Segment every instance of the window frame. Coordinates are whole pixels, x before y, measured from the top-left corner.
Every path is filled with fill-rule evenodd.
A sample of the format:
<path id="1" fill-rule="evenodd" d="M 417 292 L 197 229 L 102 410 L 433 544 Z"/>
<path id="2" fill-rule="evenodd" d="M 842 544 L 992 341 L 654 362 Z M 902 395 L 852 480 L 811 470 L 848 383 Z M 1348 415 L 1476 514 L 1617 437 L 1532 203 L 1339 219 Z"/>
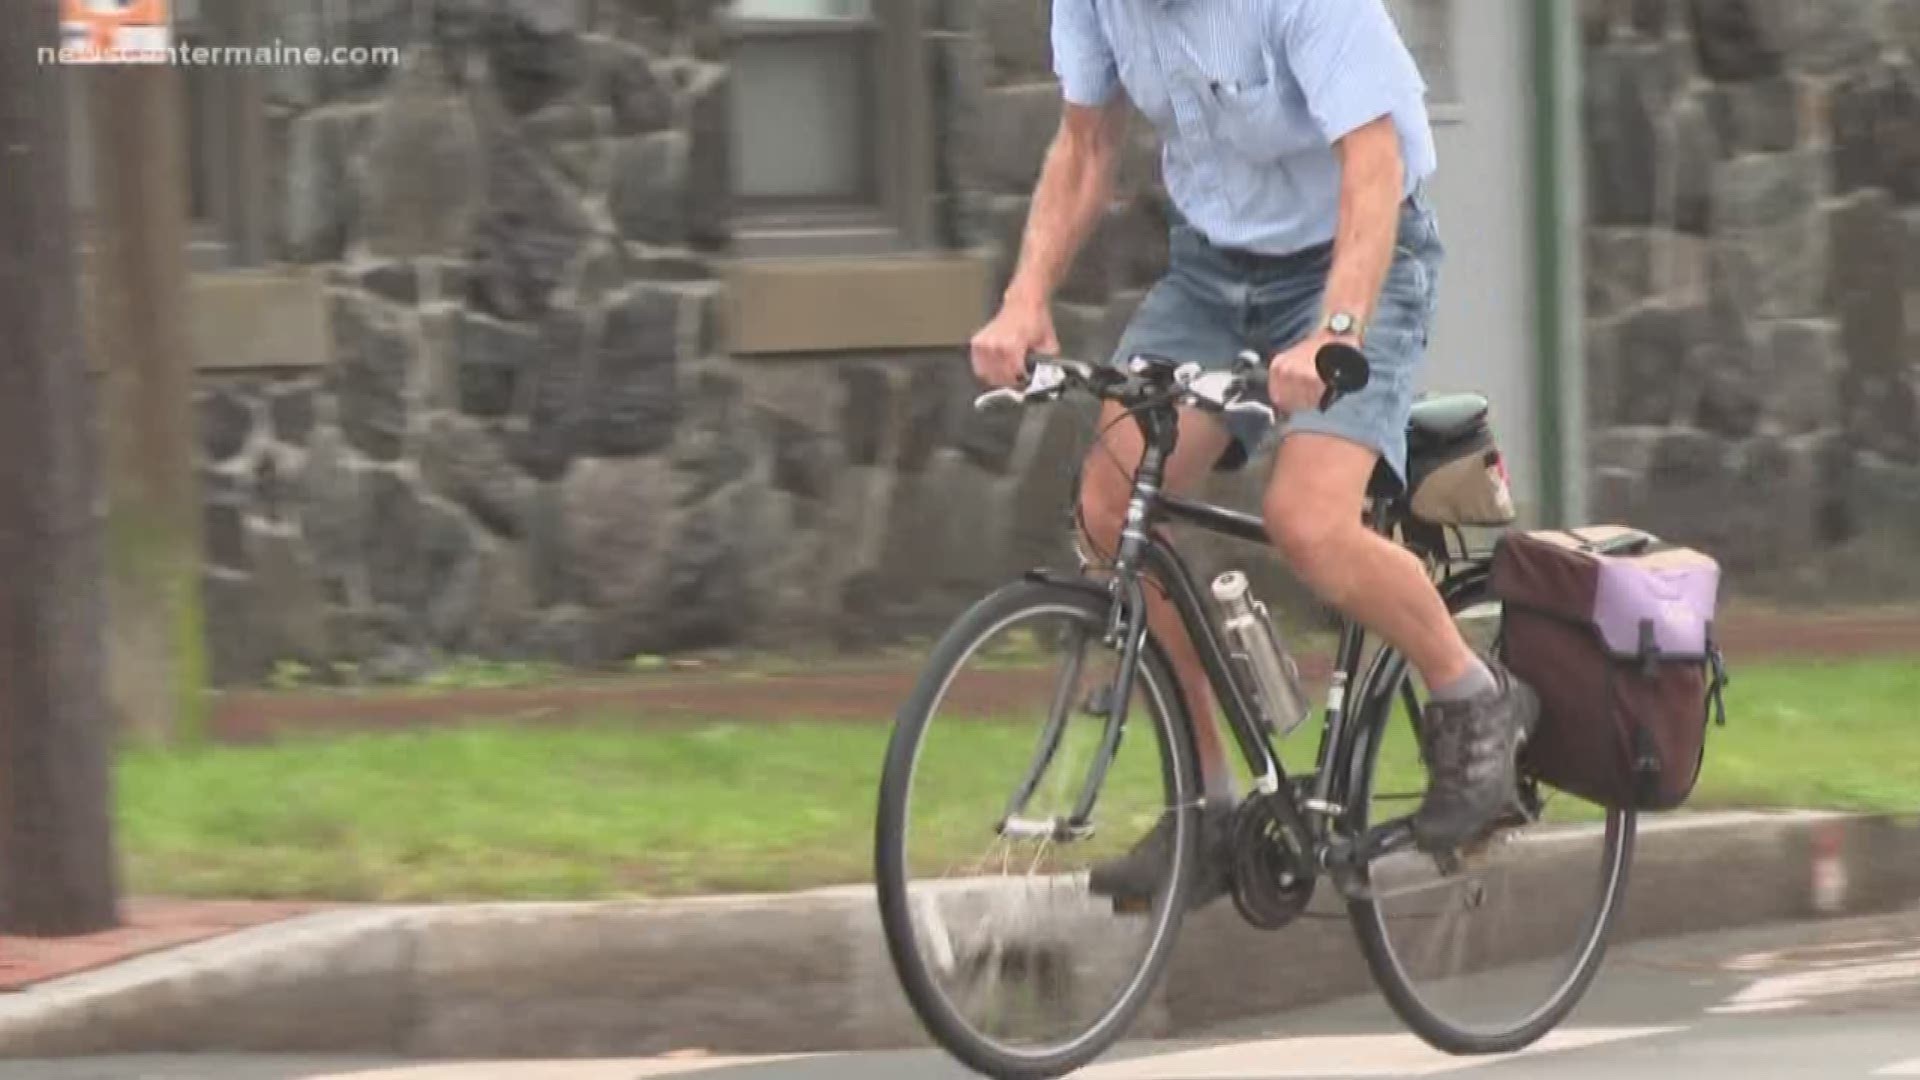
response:
<path id="1" fill-rule="evenodd" d="M 190 259 L 197 270 L 229 270 L 262 266 L 267 260 L 264 117 L 259 106 L 265 95 L 260 73 L 251 65 L 188 65 L 181 74 L 182 110 L 189 185 L 199 177 L 205 188 L 190 191 L 191 197 L 204 197 L 204 204 L 189 219 Z M 176 11 L 176 45 L 219 47 L 259 41 L 264 27 L 259 0 L 196 0 Z"/>
<path id="2" fill-rule="evenodd" d="M 793 39 L 822 34 L 873 33 L 873 58 L 865 74 L 869 91 L 863 120 L 871 203 L 816 205 L 747 202 L 738 194 L 737 177 L 730 176 L 737 202 L 732 224 L 732 253 L 741 258 L 777 258 L 886 255 L 921 250 L 931 245 L 934 189 L 931 105 L 922 4 L 897 0 L 875 0 L 873 14 L 861 19 L 831 18 L 817 20 L 729 18 L 726 27 L 737 65 L 741 43 L 755 39 Z"/>

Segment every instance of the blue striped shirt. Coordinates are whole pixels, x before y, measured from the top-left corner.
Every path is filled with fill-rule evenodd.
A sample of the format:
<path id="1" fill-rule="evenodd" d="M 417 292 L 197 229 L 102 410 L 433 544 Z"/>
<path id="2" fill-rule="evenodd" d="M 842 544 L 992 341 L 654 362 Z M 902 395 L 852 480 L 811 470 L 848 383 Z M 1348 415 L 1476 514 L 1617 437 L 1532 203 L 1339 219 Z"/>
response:
<path id="1" fill-rule="evenodd" d="M 1056 68 L 1065 98 L 1074 105 L 1101 106 L 1121 88 L 1163 135 L 1163 171 L 1170 195 L 1187 222 L 1218 245 L 1284 255 L 1330 241 L 1337 232 L 1341 173 L 1332 145 L 1357 128 L 1391 115 L 1401 138 L 1408 193 L 1436 170 L 1437 156 L 1425 102 L 1426 85 L 1381 0 L 1054 0 L 1052 33 Z"/>

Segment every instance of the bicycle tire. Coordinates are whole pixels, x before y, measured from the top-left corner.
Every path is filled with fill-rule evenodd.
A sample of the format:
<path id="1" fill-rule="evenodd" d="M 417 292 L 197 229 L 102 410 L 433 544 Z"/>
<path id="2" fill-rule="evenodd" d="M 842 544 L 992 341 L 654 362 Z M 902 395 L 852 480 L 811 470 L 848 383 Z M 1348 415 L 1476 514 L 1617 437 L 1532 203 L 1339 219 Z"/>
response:
<path id="1" fill-rule="evenodd" d="M 1513 1053 L 1536 1044 L 1560 1025 L 1584 997 L 1604 964 L 1612 931 L 1626 896 L 1637 831 L 1637 816 L 1629 811 L 1610 811 L 1605 824 L 1604 880 L 1594 894 L 1597 903 L 1576 945 L 1578 957 L 1553 990 L 1528 1016 L 1505 1031 L 1470 1030 L 1453 1022 L 1430 1005 L 1400 964 L 1378 905 L 1370 900 L 1349 900 L 1348 914 L 1374 981 L 1397 1016 L 1422 1040 L 1440 1052 L 1458 1056 L 1482 1056 Z M 1347 764 L 1356 782 L 1349 794 L 1352 826 L 1359 832 L 1372 824 L 1364 819 L 1376 782 L 1385 728 L 1402 702 L 1401 688 L 1411 674 L 1390 651 L 1384 651 L 1374 662 L 1352 698 L 1364 709 Z M 1449 612 L 1456 616 L 1494 599 L 1489 578 L 1482 572 L 1458 580 L 1446 595 Z"/>
<path id="2" fill-rule="evenodd" d="M 959 618 L 937 645 L 910 699 L 898 714 L 882 777 L 875 837 L 875 877 L 882 925 L 892 963 L 913 1010 L 934 1040 L 963 1064 L 997 1080 L 1040 1080 L 1065 1075 L 1090 1063 L 1120 1040 L 1154 991 L 1170 957 L 1193 884 L 1198 841 L 1200 777 L 1184 702 L 1165 656 L 1151 637 L 1141 651 L 1133 701 L 1148 697 L 1163 768 L 1174 779 L 1176 822 L 1172 881 L 1156 928 L 1133 978 L 1118 1000 L 1082 1034 L 1064 1045 L 1026 1054 L 997 1043 L 972 1028 L 941 992 L 916 941 L 908 891 L 906 856 L 907 817 L 915 766 L 928 725 L 951 680 L 983 641 L 1022 616 L 1050 612 L 1071 614 L 1103 629 L 1112 601 L 1101 587 L 1027 581 L 997 591 Z"/>

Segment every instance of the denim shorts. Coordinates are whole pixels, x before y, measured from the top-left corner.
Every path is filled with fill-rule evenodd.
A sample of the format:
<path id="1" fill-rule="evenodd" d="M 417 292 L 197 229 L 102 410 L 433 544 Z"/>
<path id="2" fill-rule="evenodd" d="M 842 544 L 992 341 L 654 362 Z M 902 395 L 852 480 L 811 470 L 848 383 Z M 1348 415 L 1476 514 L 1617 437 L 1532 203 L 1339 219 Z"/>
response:
<path id="1" fill-rule="evenodd" d="M 1243 349 L 1253 349 L 1268 357 L 1312 335 L 1323 321 L 1322 298 L 1333 260 L 1332 243 L 1281 256 L 1216 247 L 1185 222 L 1172 225 L 1169 271 L 1144 299 L 1123 336 L 1112 362 L 1120 364 L 1138 354 L 1153 354 L 1214 369 L 1228 368 Z M 1393 263 L 1365 337 L 1364 350 L 1373 367 L 1369 387 L 1336 403 L 1330 410 L 1299 413 L 1283 421 L 1279 435 L 1310 431 L 1335 436 L 1372 448 L 1403 482 L 1406 475 L 1406 429 L 1436 307 L 1438 276 L 1445 256 L 1435 217 L 1424 191 L 1418 190 L 1403 203 Z M 1259 417 L 1237 414 L 1227 419 L 1234 441 L 1220 467 L 1225 471 L 1243 467 L 1276 433 Z"/>

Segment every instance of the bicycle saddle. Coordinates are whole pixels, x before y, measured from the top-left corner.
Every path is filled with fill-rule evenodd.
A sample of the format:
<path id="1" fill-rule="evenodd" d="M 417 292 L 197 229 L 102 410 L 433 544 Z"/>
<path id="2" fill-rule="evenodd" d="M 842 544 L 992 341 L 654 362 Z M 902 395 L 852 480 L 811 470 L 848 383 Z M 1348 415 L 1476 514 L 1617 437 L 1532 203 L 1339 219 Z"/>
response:
<path id="1" fill-rule="evenodd" d="M 1470 434 L 1486 420 L 1489 412 L 1489 401 L 1480 394 L 1463 393 L 1430 398 L 1416 402 L 1412 408 L 1408 434 L 1410 442 L 1426 445 L 1445 444 Z"/>

